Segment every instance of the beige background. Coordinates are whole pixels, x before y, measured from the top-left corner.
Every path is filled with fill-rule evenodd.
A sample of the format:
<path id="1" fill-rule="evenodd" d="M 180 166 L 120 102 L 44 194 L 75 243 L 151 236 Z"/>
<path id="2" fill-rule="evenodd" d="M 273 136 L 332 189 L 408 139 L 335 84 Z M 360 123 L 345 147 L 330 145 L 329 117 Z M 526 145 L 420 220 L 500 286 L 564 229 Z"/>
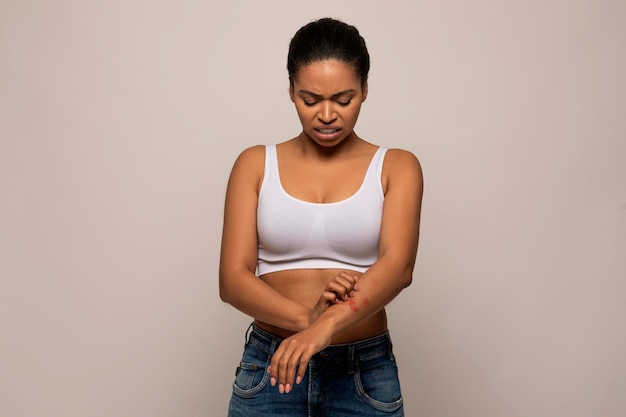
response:
<path id="1" fill-rule="evenodd" d="M 4 417 L 192 417 L 225 415 L 231 384 L 249 319 L 218 300 L 217 270 L 223 198 L 228 173 L 236 155 L 250 144 L 279 142 L 298 133 L 298 121 L 287 95 L 286 48 L 294 31 L 309 20 L 328 15 L 355 23 L 367 39 L 372 57 L 370 94 L 356 130 L 378 144 L 410 149 L 422 160 L 426 183 L 421 244 L 413 284 L 390 307 L 391 328 L 400 364 L 408 417 L 621 417 L 626 415 L 626 163 L 626 3 L 619 0 L 546 0 L 516 1 L 478 0 L 261 2 L 159 1 L 0 0 L 0 415 Z"/>

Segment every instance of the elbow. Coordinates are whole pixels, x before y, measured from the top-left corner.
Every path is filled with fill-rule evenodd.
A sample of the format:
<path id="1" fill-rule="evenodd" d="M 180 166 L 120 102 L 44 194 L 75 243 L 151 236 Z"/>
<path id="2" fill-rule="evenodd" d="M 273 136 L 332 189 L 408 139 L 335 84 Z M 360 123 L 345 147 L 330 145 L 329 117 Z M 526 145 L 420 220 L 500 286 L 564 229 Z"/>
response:
<path id="1" fill-rule="evenodd" d="M 230 297 L 229 299 L 228 292 L 222 287 L 224 286 L 220 285 L 219 290 L 219 295 L 222 302 L 229 303 Z"/>
<path id="2" fill-rule="evenodd" d="M 221 300 L 226 303 L 232 305 L 238 304 L 242 299 L 242 289 L 247 283 L 247 276 L 250 272 L 250 269 L 232 268 L 224 268 L 220 268 L 218 277 L 219 283 L 219 295 Z"/>
<path id="3" fill-rule="evenodd" d="M 232 305 L 234 306 L 236 302 L 233 292 L 224 290 L 220 288 L 219 294 L 221 301 L 227 304 Z"/>
<path id="4" fill-rule="evenodd" d="M 387 269 L 388 273 L 393 277 L 394 286 L 399 292 L 411 285 L 413 280 L 413 275 L 415 263 L 415 258 L 406 256 L 402 256 L 395 251 L 389 250 L 379 257 L 379 262 L 383 270 Z"/>
<path id="5" fill-rule="evenodd" d="M 407 272 L 409 273 L 405 274 L 404 278 L 402 281 L 402 287 L 403 289 L 409 287 L 412 283 L 413 279 L 412 272 Z"/>
<path id="6" fill-rule="evenodd" d="M 412 262 L 411 264 L 404 267 L 403 271 L 400 275 L 400 283 L 402 287 L 402 289 L 409 287 L 412 283 L 413 279 L 413 273 L 414 265 Z"/>
<path id="7" fill-rule="evenodd" d="M 224 286 L 220 285 L 219 295 L 222 302 L 232 305 L 235 301 L 234 299 L 234 295 L 233 291 L 229 291 L 228 289 L 224 288 Z"/>
<path id="8" fill-rule="evenodd" d="M 220 274 L 219 281 L 219 294 L 221 301 L 226 303 L 231 304 L 232 300 L 232 292 L 227 284 L 227 280 L 225 280 Z"/>
<path id="9" fill-rule="evenodd" d="M 220 286 L 219 294 L 221 301 L 225 303 L 229 303 L 229 299 L 226 291 Z"/>

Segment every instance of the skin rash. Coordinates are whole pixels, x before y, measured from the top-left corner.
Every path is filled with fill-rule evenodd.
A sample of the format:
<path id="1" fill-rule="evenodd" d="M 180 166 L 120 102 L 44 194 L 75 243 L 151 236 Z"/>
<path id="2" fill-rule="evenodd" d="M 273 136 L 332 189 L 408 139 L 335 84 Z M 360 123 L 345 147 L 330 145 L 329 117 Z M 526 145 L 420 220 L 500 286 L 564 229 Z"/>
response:
<path id="1" fill-rule="evenodd" d="M 348 305 L 352 311 L 356 313 L 357 312 L 360 310 L 357 300 L 353 299 L 349 299 L 347 302 Z M 362 302 L 363 306 L 368 306 L 370 303 L 368 299 L 366 298 L 364 298 Z"/>

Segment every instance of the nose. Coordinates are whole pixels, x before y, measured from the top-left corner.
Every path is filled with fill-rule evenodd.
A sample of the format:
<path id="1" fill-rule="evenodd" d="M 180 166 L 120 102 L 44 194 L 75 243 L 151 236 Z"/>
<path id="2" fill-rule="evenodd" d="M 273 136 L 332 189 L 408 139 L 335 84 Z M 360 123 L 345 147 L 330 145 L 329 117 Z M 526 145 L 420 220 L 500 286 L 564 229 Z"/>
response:
<path id="1" fill-rule="evenodd" d="M 336 118 L 336 116 L 333 109 L 332 103 L 331 103 L 327 101 L 322 104 L 322 106 L 318 115 L 318 119 L 323 123 L 325 124 L 329 124 L 333 122 Z"/>

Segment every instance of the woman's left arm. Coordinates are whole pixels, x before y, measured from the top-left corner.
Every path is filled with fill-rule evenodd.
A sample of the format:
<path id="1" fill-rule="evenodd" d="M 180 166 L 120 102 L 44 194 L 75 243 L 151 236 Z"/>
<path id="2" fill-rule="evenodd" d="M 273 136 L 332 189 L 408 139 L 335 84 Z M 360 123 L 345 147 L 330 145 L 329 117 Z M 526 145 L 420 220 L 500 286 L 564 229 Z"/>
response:
<path id="1" fill-rule="evenodd" d="M 322 350 L 330 344 L 333 336 L 381 310 L 405 288 L 411 284 L 418 244 L 423 182 L 422 171 L 418 160 L 411 152 L 394 149 L 388 151 L 384 163 L 382 179 L 385 196 L 380 235 L 378 261 L 367 270 L 358 280 L 359 290 L 348 301 L 331 306 L 309 327 L 284 340 L 273 356 L 270 371 L 272 385 L 279 383 L 280 393 L 290 391 L 294 380 L 299 383 L 306 371 L 308 362 L 313 355 Z"/>

